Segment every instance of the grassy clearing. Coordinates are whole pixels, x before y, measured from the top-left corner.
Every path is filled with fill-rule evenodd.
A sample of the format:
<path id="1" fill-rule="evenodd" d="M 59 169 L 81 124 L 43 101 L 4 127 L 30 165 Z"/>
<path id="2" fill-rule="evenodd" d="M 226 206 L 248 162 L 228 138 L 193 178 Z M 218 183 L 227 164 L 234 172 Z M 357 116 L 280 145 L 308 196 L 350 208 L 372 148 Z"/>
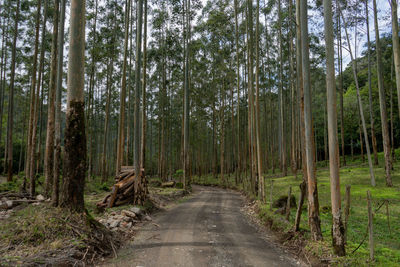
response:
<path id="1" fill-rule="evenodd" d="M 383 164 L 383 155 L 379 154 L 380 165 L 374 168 L 377 184 L 376 188 L 371 186 L 368 166 L 358 157 L 346 167 L 342 167 L 340 172 L 342 197 L 344 201 L 345 185 L 351 185 L 351 210 L 348 224 L 347 245 L 347 257 L 333 260 L 335 265 L 364 266 L 368 265 L 381 266 L 399 266 L 400 260 L 400 160 L 394 162 L 394 169 L 392 176 L 394 187 L 390 188 L 386 187 Z M 325 162 L 318 162 L 319 168 L 317 172 L 320 207 L 320 218 L 324 241 L 320 243 L 309 243 L 308 248 L 317 256 L 321 256 L 326 252 L 330 253 L 331 235 L 331 221 L 329 168 L 323 167 Z M 276 178 L 270 172 L 266 181 L 267 204 L 260 207 L 260 216 L 266 221 L 278 216 L 269 210 L 270 200 L 269 202 L 271 180 L 274 180 L 272 195 L 273 201 L 287 194 L 289 186 L 292 186 L 292 193 L 296 196 L 297 200 L 300 193 L 299 186 L 301 182 L 301 175 L 296 180 L 293 175 Z M 369 250 L 368 237 L 356 252 L 352 253 L 359 245 L 365 237 L 368 222 L 366 195 L 367 190 L 371 191 L 373 203 L 373 209 L 376 210 L 385 201 L 389 201 L 390 225 L 389 229 L 385 204 L 374 214 L 375 262 L 369 263 Z M 194 181 L 201 184 L 214 185 L 220 185 L 220 179 L 215 179 L 211 176 L 195 177 Z M 295 207 L 292 210 L 289 224 L 280 223 L 280 230 L 288 231 L 294 223 Z M 301 227 L 304 231 L 307 239 L 309 231 L 306 212 L 302 215 Z M 230 176 L 228 180 L 230 185 L 234 184 L 234 177 Z M 400 158 L 400 149 L 396 153 L 396 159 Z"/>

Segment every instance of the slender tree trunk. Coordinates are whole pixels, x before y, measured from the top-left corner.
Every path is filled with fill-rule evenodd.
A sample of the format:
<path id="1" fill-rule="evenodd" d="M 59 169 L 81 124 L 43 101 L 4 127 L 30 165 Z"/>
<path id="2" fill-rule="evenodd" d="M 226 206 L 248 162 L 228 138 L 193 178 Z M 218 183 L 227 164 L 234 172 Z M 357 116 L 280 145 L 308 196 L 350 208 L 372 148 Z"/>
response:
<path id="1" fill-rule="evenodd" d="M 295 85 L 294 68 L 293 51 L 294 53 L 293 39 L 292 12 L 293 0 L 289 0 L 289 11 L 288 9 L 289 15 L 289 58 L 290 72 L 289 77 L 290 75 L 291 98 L 291 164 L 292 172 L 297 180 L 297 169 L 296 150 L 297 146 L 296 145 L 296 123 L 295 106 Z"/>
<path id="2" fill-rule="evenodd" d="M 260 68 L 259 57 L 259 26 L 260 28 L 259 21 L 259 15 L 260 9 L 259 4 L 259 0 L 257 0 L 256 29 L 256 78 L 255 76 L 256 82 L 256 114 L 255 112 L 256 117 L 255 122 L 256 120 L 256 135 L 257 157 L 258 186 L 259 192 L 259 196 L 262 202 L 265 202 L 265 193 L 264 178 L 262 164 L 261 146 L 260 127 L 261 129 L 260 120 L 260 105 L 259 96 L 260 92 L 259 87 L 260 87 L 259 82 Z"/>
<path id="3" fill-rule="evenodd" d="M 302 57 L 302 47 L 301 24 L 300 7 L 301 3 L 300 0 L 296 0 L 296 48 L 297 84 L 299 108 L 300 118 L 300 134 L 301 152 L 301 156 L 303 177 L 303 181 L 300 186 L 301 192 L 299 204 L 296 212 L 295 225 L 295 231 L 299 231 L 302 211 L 302 207 L 304 200 L 306 192 L 308 177 L 305 144 L 305 129 L 304 106 L 304 93 L 303 80 Z"/>
<path id="4" fill-rule="evenodd" d="M 147 0 L 144 0 L 144 34 L 143 39 L 144 37 L 143 44 L 143 75 L 142 98 L 142 117 L 141 140 L 141 160 L 140 160 L 142 169 L 145 169 L 146 151 L 146 135 L 147 117 L 146 110 L 147 106 L 146 101 L 146 97 L 147 75 L 147 16 L 148 11 Z"/>
<path id="5" fill-rule="evenodd" d="M 137 177 L 134 184 L 134 203 L 139 205 L 144 203 L 147 197 L 147 190 L 145 178 L 144 174 L 140 170 L 140 127 L 140 92 L 139 88 L 141 88 L 141 62 L 142 34 L 143 12 L 143 0 L 138 0 L 137 5 L 137 14 L 136 37 L 136 72 L 135 76 L 136 80 L 135 100 L 134 121 L 134 167 Z"/>
<path id="6" fill-rule="evenodd" d="M 86 162 L 86 142 L 84 116 L 84 88 L 85 32 L 85 0 L 71 0 L 70 17 L 70 41 L 68 67 L 67 109 L 66 116 L 65 141 L 64 177 L 63 182 L 63 190 L 61 206 L 80 212 L 84 211 L 84 190 Z"/>
<path id="7" fill-rule="evenodd" d="M 336 107 L 337 103 L 336 96 L 335 66 L 334 61 L 334 36 L 333 29 L 332 6 L 332 0 L 323 0 L 324 12 L 324 19 L 326 51 L 326 74 L 327 96 L 328 129 L 329 147 L 330 178 L 332 221 L 332 238 L 333 248 L 336 255 L 343 256 L 345 255 L 345 246 L 344 229 L 341 216 L 341 202 L 340 185 L 339 164 L 340 166 L 338 139 L 337 120 L 337 112 Z"/>
<path id="8" fill-rule="evenodd" d="M 54 23 L 53 26 L 53 32 L 51 54 L 51 69 L 50 73 L 49 96 L 48 107 L 47 130 L 46 139 L 45 162 L 45 195 L 49 196 L 50 191 L 53 179 L 54 163 L 54 146 L 55 124 L 55 106 L 56 90 L 57 68 L 57 44 L 58 28 L 59 0 L 54 0 L 55 6 L 54 5 L 55 10 L 53 18 Z"/>
<path id="9" fill-rule="evenodd" d="M 30 92 L 30 112 L 28 132 L 27 153 L 25 172 L 26 176 L 30 177 L 30 163 L 31 163 L 30 159 L 32 148 L 32 132 L 33 126 L 34 106 L 36 102 L 35 99 L 36 94 L 35 93 L 37 77 L 37 62 L 39 42 L 39 37 L 41 6 L 41 0 L 38 1 L 36 18 L 35 41 L 35 43 L 33 59 L 32 76 Z M 45 4 L 47 6 L 47 0 Z M 43 32 L 46 30 L 43 28 Z"/>
<path id="10" fill-rule="evenodd" d="M 125 130 L 124 132 L 125 126 L 125 114 L 126 92 L 126 75 L 128 50 L 129 32 L 130 12 L 131 0 L 126 0 L 125 7 L 125 26 L 124 49 L 124 54 L 122 72 L 121 90 L 120 97 L 120 107 L 118 129 L 117 154 L 116 165 L 116 176 L 120 172 L 123 161 L 124 150 L 125 144 Z"/>
<path id="11" fill-rule="evenodd" d="M 382 61 L 382 57 L 380 45 L 380 40 L 378 24 L 377 11 L 376 0 L 373 0 L 374 19 L 376 43 L 377 70 L 378 81 L 378 85 L 380 108 L 381 122 L 383 143 L 385 164 L 386 180 L 386 185 L 389 187 L 393 186 L 392 182 L 391 173 L 392 165 L 390 153 L 391 153 L 390 144 L 390 140 L 388 124 L 387 118 L 386 97 L 385 93 L 383 76 Z"/>
<path id="12" fill-rule="evenodd" d="M 59 186 L 61 166 L 61 103 L 62 89 L 63 67 L 64 36 L 65 14 L 66 4 L 66 0 L 61 0 L 60 21 L 60 25 L 58 37 L 58 49 L 57 72 L 57 81 L 56 94 L 55 117 L 55 138 L 54 161 L 53 179 L 52 202 L 52 206 L 58 206 L 59 200 Z M 97 8 L 97 2 L 96 5 Z"/>
<path id="13" fill-rule="evenodd" d="M 373 113 L 372 89 L 371 78 L 372 77 L 371 72 L 371 58 L 370 37 L 369 23 L 368 6 L 368 2 L 367 0 L 365 1 L 366 15 L 367 39 L 367 44 L 368 66 L 368 81 L 369 103 L 369 107 L 370 121 L 371 133 L 372 145 L 374 157 L 374 165 L 378 166 L 378 157 L 377 142 L 375 132 L 375 123 Z"/>
<path id="14" fill-rule="evenodd" d="M 18 28 L 20 8 L 20 0 L 17 0 L 16 6 L 16 10 L 14 26 L 14 32 L 12 48 L 11 71 L 10 75 L 9 96 L 8 114 L 7 131 L 7 147 L 8 147 L 7 151 L 8 171 L 7 181 L 11 183 L 13 176 L 13 138 L 12 134 L 13 130 L 13 126 L 14 104 L 14 86 L 15 76 L 16 54 L 16 49 L 18 33 Z"/>
<path id="15" fill-rule="evenodd" d="M 186 184 L 191 181 L 188 181 L 189 163 L 189 121 L 190 105 L 189 101 L 190 97 L 189 96 L 190 92 L 189 77 L 189 67 L 190 45 L 190 0 L 186 0 L 186 30 L 185 37 L 186 47 L 185 64 L 184 99 L 184 157 L 183 180 L 184 188 L 186 188 Z"/>
<path id="16" fill-rule="evenodd" d="M 390 0 L 391 6 L 392 29 L 392 36 L 393 50 L 395 69 L 396 80 L 396 84 L 398 99 L 399 117 L 400 115 L 400 50 L 399 31 L 398 20 L 397 7 L 398 5 L 397 0 Z"/>
<path id="17" fill-rule="evenodd" d="M 225 162 L 225 111 L 225 81 L 223 80 L 222 88 L 220 90 L 220 141 L 220 177 L 222 185 L 225 186 L 227 185 L 226 180 L 224 175 L 225 173 L 225 168 L 224 170 Z"/>
<path id="18" fill-rule="evenodd" d="M 338 13 L 337 18 L 337 25 L 338 47 L 338 55 L 339 83 L 340 105 L 340 122 L 341 144 L 341 149 L 343 162 L 343 166 L 346 166 L 345 147 L 344 125 L 344 105 L 343 96 L 344 92 L 343 87 L 342 63 L 343 59 L 342 54 L 342 38 L 341 23 L 340 16 Z M 336 0 L 336 7 L 339 8 L 339 4 L 338 0 Z"/>
<path id="19" fill-rule="evenodd" d="M 395 155 L 394 138 L 394 125 L 393 106 L 393 82 L 392 84 L 393 78 L 393 74 L 394 58 L 394 54 L 392 57 L 391 71 L 390 96 L 390 129 L 391 147 L 391 160 L 392 164 L 391 165 L 393 171 L 393 163 L 395 159 Z"/>
<path id="20" fill-rule="evenodd" d="M 312 238 L 314 240 L 321 240 L 322 237 L 319 214 L 319 207 L 315 160 L 314 155 L 315 145 L 313 139 L 312 122 L 311 99 L 310 76 L 309 48 L 309 44 L 307 10 L 307 1 L 301 1 L 300 7 L 301 27 L 302 70 L 303 74 L 304 101 L 305 137 L 305 143 L 307 166 L 308 188 L 309 216 L 309 221 Z"/>
<path id="21" fill-rule="evenodd" d="M 91 50 L 91 66 L 89 86 L 89 98 L 87 118 L 87 126 L 88 152 L 88 174 L 87 176 L 90 181 L 92 176 L 93 164 L 93 135 L 94 121 L 93 123 L 94 117 L 93 113 L 94 103 L 94 88 L 96 83 L 95 80 L 95 72 L 96 74 L 95 65 L 96 67 L 95 48 L 97 47 L 96 36 L 97 21 L 98 7 L 98 0 L 95 0 L 95 10 L 94 21 L 92 30 L 93 38 L 93 46 Z M 60 44 L 59 40 L 59 46 L 64 44 Z M 57 90 L 59 89 L 57 84 Z M 61 26 L 60 29 L 61 31 Z M 60 56 L 59 59 L 60 61 Z"/>
<path id="22" fill-rule="evenodd" d="M 367 132 L 364 114 L 361 96 L 360 97 L 360 92 L 356 71 L 356 61 L 353 55 L 352 51 L 351 46 L 347 46 L 351 57 L 353 76 L 355 83 L 357 92 L 357 96 L 362 125 L 363 129 L 365 144 L 367 152 L 367 155 L 369 166 L 371 182 L 371 185 L 374 186 L 376 185 L 371 156 L 368 138 L 368 134 Z M 349 36 L 347 30 L 347 25 L 342 14 L 340 6 L 338 6 L 339 11 L 341 16 L 343 20 L 346 37 L 348 44 L 350 44 Z M 351 138 L 351 147 L 352 161 L 353 159 L 353 141 Z"/>
<path id="23" fill-rule="evenodd" d="M 278 0 L 278 28 L 279 50 L 279 61 L 280 59 L 279 68 L 279 85 L 278 92 L 279 114 L 279 140 L 280 150 L 279 148 L 280 153 L 281 171 L 282 169 L 283 176 L 287 176 L 286 155 L 286 145 L 284 121 L 284 111 L 283 88 L 283 47 L 282 42 L 283 44 L 282 32 L 281 27 L 282 29 L 282 21 L 281 2 L 282 1 Z"/>

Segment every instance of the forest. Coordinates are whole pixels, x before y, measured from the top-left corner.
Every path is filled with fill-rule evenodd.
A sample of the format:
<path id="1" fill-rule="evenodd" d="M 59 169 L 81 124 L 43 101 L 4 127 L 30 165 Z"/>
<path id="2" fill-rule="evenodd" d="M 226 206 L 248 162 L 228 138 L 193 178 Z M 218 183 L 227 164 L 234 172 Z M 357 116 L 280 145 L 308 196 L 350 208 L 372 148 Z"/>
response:
<path id="1" fill-rule="evenodd" d="M 198 232 L 188 232 L 198 244 L 202 234 L 210 234 L 201 221 L 178 222 L 192 217 L 212 221 L 217 234 L 211 243 L 199 246 L 212 260 L 203 263 L 193 251 L 191 261 L 183 254 L 173 259 L 160 256 L 171 254 L 174 247 L 196 246 L 184 239 L 174 240 L 175 234 L 161 234 L 160 252 L 149 243 L 148 258 L 123 259 L 116 265 L 154 266 L 271 266 L 276 259 L 268 254 L 280 253 L 285 259 L 280 266 L 397 266 L 400 261 L 400 51 L 397 0 L 233 0 L 0 0 L 0 265 L 96 265 L 100 262 L 107 264 L 124 252 L 124 245 L 132 243 L 135 248 L 149 225 L 153 225 L 153 236 L 160 235 L 158 228 L 191 225 Z M 262 242 L 253 228 L 257 224 L 276 237 Z M 246 255 L 237 243 L 253 243 L 260 247 L 247 247 L 253 256 Z M 224 228 L 240 229 L 234 237 L 230 240 Z M 238 259 L 230 259 L 229 246 L 239 254 Z M 238 224 L 246 216 L 253 217 L 246 226 Z M 193 203 L 209 203 L 213 208 L 200 208 Z M 219 244 L 230 244 L 221 251 L 214 247 Z M 257 251 L 265 246 L 273 249 L 264 253 Z M 289 252 L 274 251 L 280 246 Z M 218 253 L 228 256 L 221 260 Z M 132 249 L 132 255 L 142 250 Z"/>

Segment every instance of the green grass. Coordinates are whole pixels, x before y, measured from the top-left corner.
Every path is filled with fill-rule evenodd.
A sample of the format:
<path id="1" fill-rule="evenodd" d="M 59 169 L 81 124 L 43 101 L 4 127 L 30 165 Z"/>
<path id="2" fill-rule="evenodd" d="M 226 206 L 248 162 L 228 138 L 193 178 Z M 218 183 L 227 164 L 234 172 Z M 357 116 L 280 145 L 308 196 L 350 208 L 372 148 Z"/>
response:
<path id="1" fill-rule="evenodd" d="M 351 207 L 347 235 L 347 256 L 336 260 L 334 265 L 361 266 L 371 265 L 378 266 L 399 266 L 400 260 L 400 150 L 396 150 L 396 156 L 397 160 L 394 164 L 394 171 L 392 171 L 392 178 L 394 186 L 390 188 L 386 187 L 383 163 L 384 163 L 382 152 L 379 156 L 379 166 L 374 166 L 377 187 L 371 187 L 368 164 L 362 162 L 361 157 L 355 157 L 354 161 L 350 162 L 350 157 L 347 157 L 348 165 L 340 169 L 342 199 L 344 204 L 345 185 L 351 185 Z M 325 167 L 326 162 L 319 162 L 317 173 L 321 225 L 324 241 L 317 246 L 310 245 L 317 256 L 319 253 L 317 248 L 323 244 L 331 245 L 331 225 L 332 219 L 330 209 L 330 191 L 329 168 Z M 278 174 L 274 175 L 270 173 L 266 175 L 266 190 L 267 204 L 261 207 L 260 216 L 264 221 L 273 220 L 275 215 L 269 212 L 271 180 L 273 180 L 272 202 L 283 195 L 287 195 L 289 186 L 292 186 L 292 191 L 298 202 L 299 192 L 299 185 L 302 179 L 299 171 L 297 179 L 292 175 L 282 177 Z M 356 252 L 352 253 L 358 246 L 364 238 L 368 221 L 366 195 L 367 190 L 371 191 L 373 206 L 374 211 L 385 201 L 389 201 L 390 225 L 389 231 L 385 205 L 374 215 L 375 262 L 369 264 L 369 249 L 368 238 Z M 210 185 L 221 185 L 221 180 L 210 176 L 195 177 L 194 183 Z M 306 212 L 302 215 L 301 228 L 306 230 L 306 236 L 309 232 Z M 294 225 L 295 208 L 292 208 L 290 220 L 290 225 Z M 230 185 L 235 183 L 233 174 L 228 180 Z M 283 230 L 288 230 L 288 226 L 283 224 Z M 243 188 L 239 184 L 238 189 Z"/>

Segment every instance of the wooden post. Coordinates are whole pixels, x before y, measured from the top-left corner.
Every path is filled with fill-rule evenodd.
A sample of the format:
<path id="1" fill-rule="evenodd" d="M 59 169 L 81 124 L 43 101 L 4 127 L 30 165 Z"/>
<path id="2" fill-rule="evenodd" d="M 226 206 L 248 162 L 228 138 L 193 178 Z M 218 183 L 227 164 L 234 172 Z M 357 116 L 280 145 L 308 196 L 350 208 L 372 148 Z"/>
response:
<path id="1" fill-rule="evenodd" d="M 385 201 L 386 207 L 387 222 L 388 224 L 389 234 L 391 235 L 390 219 L 389 206 L 389 201 L 387 200 Z"/>
<path id="2" fill-rule="evenodd" d="M 272 212 L 273 197 L 273 184 L 274 180 L 272 179 L 270 179 L 271 183 L 270 184 L 270 209 Z"/>
<path id="3" fill-rule="evenodd" d="M 345 237 L 346 240 L 347 231 L 347 228 L 349 217 L 351 201 L 351 194 L 350 196 L 351 190 L 351 185 L 346 185 L 345 205 L 345 216 L 344 221 Z"/>
<path id="4" fill-rule="evenodd" d="M 299 231 L 300 229 L 300 222 L 301 218 L 302 210 L 303 205 L 306 193 L 306 182 L 304 181 L 299 185 L 300 189 L 300 194 L 299 201 L 296 213 L 295 222 L 295 231 Z"/>
<path id="5" fill-rule="evenodd" d="M 286 208 L 286 220 L 289 220 L 290 216 L 291 200 L 291 193 L 292 187 L 290 186 L 289 185 L 288 196 Z"/>
<path id="6" fill-rule="evenodd" d="M 371 199 L 371 194 L 369 190 L 367 192 L 368 214 L 368 221 L 369 237 L 370 255 L 370 260 L 373 261 L 374 259 L 374 248 L 373 229 L 373 217 Z"/>

